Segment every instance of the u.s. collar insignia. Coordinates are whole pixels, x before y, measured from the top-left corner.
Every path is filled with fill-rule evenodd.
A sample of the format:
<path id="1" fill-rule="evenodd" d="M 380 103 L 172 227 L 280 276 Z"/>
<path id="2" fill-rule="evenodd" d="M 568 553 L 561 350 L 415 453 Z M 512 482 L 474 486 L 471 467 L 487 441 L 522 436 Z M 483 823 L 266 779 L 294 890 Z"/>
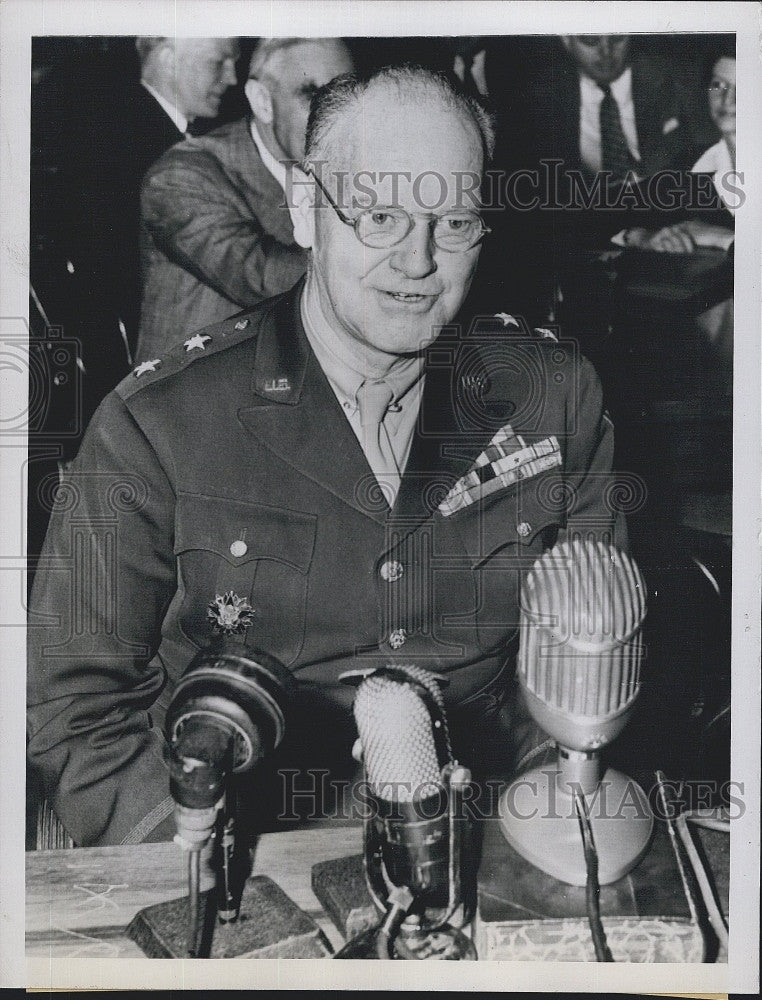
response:
<path id="1" fill-rule="evenodd" d="M 214 600 L 208 605 L 207 618 L 212 622 L 214 631 L 228 635 L 241 634 L 252 624 L 255 612 L 247 599 L 239 597 L 232 590 L 222 595 L 216 595 Z"/>
<path id="2" fill-rule="evenodd" d="M 266 379 L 264 383 L 264 391 L 269 392 L 283 392 L 290 391 L 291 387 L 289 379 L 285 377 Z"/>

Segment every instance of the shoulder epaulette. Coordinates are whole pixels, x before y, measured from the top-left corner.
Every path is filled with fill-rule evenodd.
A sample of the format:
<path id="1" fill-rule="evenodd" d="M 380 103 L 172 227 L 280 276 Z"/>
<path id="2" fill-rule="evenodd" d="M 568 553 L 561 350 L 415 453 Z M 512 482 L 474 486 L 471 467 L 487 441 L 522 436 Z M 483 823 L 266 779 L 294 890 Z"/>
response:
<path id="1" fill-rule="evenodd" d="M 137 364 L 131 373 L 124 378 L 116 390 L 123 399 L 127 399 L 143 388 L 184 370 L 198 361 L 236 344 L 251 338 L 258 333 L 264 311 L 258 309 L 226 319 L 197 331 L 163 355 Z"/>

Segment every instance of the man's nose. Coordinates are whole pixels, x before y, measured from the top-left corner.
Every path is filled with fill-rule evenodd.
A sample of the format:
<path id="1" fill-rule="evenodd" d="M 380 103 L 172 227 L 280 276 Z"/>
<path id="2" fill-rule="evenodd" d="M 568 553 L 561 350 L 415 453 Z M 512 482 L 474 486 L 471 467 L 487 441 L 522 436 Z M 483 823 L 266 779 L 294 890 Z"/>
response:
<path id="1" fill-rule="evenodd" d="M 416 278 L 423 278 L 437 270 L 437 265 L 434 257 L 435 249 L 431 228 L 430 220 L 417 220 L 411 231 L 401 243 L 396 246 L 390 260 L 391 267 L 409 277 Z"/>

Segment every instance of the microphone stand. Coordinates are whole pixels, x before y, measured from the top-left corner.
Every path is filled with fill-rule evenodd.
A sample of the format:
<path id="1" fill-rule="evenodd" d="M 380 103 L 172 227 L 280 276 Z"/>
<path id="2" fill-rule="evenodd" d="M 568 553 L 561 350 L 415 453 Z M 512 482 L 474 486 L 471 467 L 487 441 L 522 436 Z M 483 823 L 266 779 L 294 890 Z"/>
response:
<path id="1" fill-rule="evenodd" d="M 383 857 L 384 843 L 398 842 L 396 832 L 384 821 L 383 830 L 375 824 L 370 810 L 366 810 L 363 820 L 364 868 L 369 892 L 379 910 L 385 914 L 379 926 L 354 937 L 333 958 L 366 958 L 418 960 L 430 958 L 465 959 L 477 960 L 474 944 L 460 929 L 448 923 L 462 901 L 461 861 L 464 842 L 463 832 L 465 820 L 462 811 L 465 789 L 472 779 L 469 770 L 453 761 L 443 768 L 441 778 L 447 793 L 448 808 L 446 817 L 448 842 L 447 901 L 444 907 L 427 909 L 421 914 L 409 914 L 416 901 L 416 887 L 406 885 L 396 886 L 389 877 Z M 416 833 L 433 821 L 424 819 L 416 823 L 404 824 L 414 841 Z M 364 768 L 364 780 L 369 780 Z"/>

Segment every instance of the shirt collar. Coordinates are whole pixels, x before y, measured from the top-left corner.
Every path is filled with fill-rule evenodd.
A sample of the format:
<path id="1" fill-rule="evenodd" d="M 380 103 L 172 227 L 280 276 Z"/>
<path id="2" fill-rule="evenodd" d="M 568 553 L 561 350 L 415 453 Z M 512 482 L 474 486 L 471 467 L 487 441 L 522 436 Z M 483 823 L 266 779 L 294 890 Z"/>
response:
<path id="1" fill-rule="evenodd" d="M 620 76 L 609 85 L 613 95 L 619 105 L 623 105 L 631 97 L 632 83 L 632 70 L 629 65 Z M 583 98 L 600 102 L 603 98 L 603 92 L 598 84 L 592 78 L 580 73 L 580 87 Z"/>
<path id="2" fill-rule="evenodd" d="M 277 160 L 266 146 L 259 133 L 253 118 L 250 122 L 250 132 L 256 147 L 265 166 L 281 187 L 285 192 L 287 172 L 285 166 L 281 161 Z"/>
<path id="3" fill-rule="evenodd" d="M 319 363 L 342 403 L 348 403 L 353 408 L 357 405 L 356 392 L 366 380 L 384 380 L 391 386 L 393 393 L 392 405 L 398 404 L 419 381 L 423 372 L 423 357 L 418 355 L 398 358 L 390 370 L 383 374 L 370 370 L 363 356 L 362 346 L 338 335 L 327 321 L 317 302 L 307 300 L 307 295 L 303 293 L 301 303 L 301 315 L 305 333 Z"/>
<path id="4" fill-rule="evenodd" d="M 140 80 L 141 84 L 156 100 L 171 119 L 181 133 L 186 134 L 188 127 L 188 119 L 180 112 L 178 108 L 165 98 L 154 88 L 144 80 Z"/>

